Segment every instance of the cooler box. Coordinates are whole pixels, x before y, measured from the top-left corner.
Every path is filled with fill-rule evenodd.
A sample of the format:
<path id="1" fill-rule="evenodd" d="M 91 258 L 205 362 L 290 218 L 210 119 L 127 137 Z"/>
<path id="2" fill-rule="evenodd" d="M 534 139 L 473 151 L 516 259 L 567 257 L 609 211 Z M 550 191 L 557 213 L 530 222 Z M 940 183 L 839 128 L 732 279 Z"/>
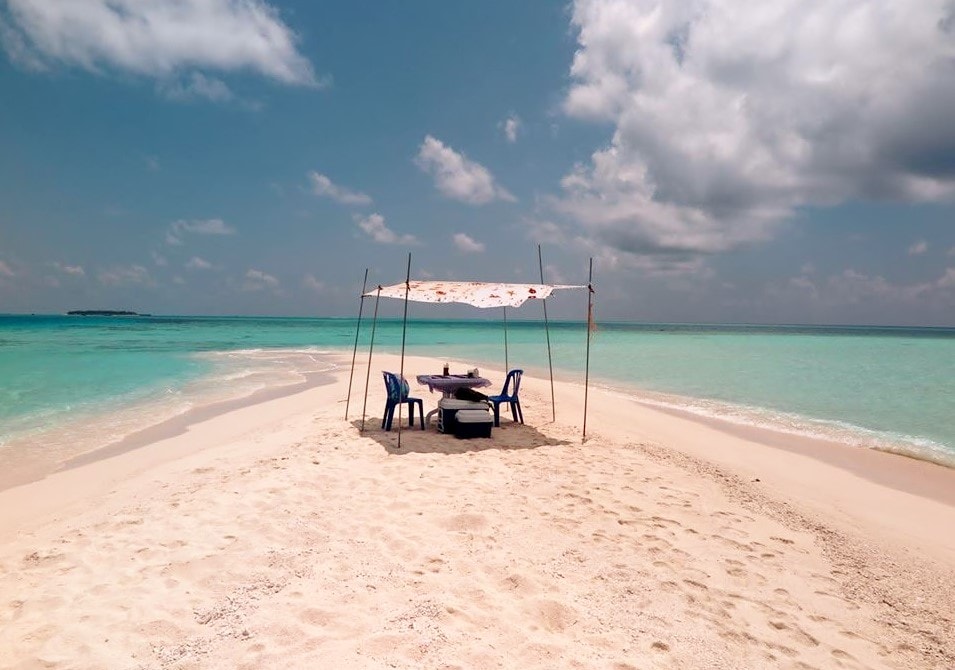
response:
<path id="1" fill-rule="evenodd" d="M 481 437 L 490 439 L 493 422 L 493 418 L 486 408 L 482 410 L 472 409 L 458 410 L 455 417 L 454 432 L 455 437 L 462 439 L 467 439 Z"/>
<path id="2" fill-rule="evenodd" d="M 455 421 L 455 417 L 458 411 L 463 410 L 481 410 L 486 412 L 488 408 L 487 403 L 455 399 L 456 398 L 441 398 L 438 403 L 438 430 L 443 433 L 454 433 Z"/>

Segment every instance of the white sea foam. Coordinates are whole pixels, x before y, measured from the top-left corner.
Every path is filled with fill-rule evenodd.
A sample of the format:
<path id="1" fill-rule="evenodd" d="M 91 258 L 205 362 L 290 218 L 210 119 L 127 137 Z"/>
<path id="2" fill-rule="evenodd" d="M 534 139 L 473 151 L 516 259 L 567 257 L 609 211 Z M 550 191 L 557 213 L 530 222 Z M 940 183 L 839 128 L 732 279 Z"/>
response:
<path id="1" fill-rule="evenodd" d="M 695 398 L 641 390 L 626 389 L 608 384 L 604 389 L 619 396 L 626 396 L 645 404 L 667 410 L 672 410 L 742 426 L 761 428 L 780 433 L 829 441 L 856 447 L 874 449 L 926 460 L 950 467 L 955 467 L 955 453 L 945 445 L 922 437 L 871 430 L 847 422 L 815 419 L 788 412 L 715 400 Z"/>

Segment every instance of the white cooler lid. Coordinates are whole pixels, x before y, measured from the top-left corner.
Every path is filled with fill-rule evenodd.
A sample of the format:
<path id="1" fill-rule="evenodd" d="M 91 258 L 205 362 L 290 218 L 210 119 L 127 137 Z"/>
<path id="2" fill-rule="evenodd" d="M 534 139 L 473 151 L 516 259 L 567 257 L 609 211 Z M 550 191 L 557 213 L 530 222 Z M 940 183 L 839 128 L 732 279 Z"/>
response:
<path id="1" fill-rule="evenodd" d="M 479 402 L 449 398 L 441 398 L 438 403 L 439 408 L 443 409 L 458 410 L 470 410 L 481 409 L 486 410 L 487 404 L 483 402 Z"/>
<path id="2" fill-rule="evenodd" d="M 459 423 L 489 423 L 493 422 L 493 418 L 487 410 L 460 410 L 455 415 L 455 420 Z"/>

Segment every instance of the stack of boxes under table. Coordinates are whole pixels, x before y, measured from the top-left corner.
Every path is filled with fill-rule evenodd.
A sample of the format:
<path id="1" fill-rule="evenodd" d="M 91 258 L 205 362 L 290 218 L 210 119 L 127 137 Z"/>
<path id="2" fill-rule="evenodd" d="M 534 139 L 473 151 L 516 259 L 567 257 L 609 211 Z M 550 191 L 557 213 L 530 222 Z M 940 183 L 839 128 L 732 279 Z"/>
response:
<path id="1" fill-rule="evenodd" d="M 462 400 L 451 398 L 442 398 L 438 403 L 438 430 L 443 433 L 452 433 L 458 438 L 467 439 L 475 437 L 490 437 L 493 420 L 487 402 Z"/>

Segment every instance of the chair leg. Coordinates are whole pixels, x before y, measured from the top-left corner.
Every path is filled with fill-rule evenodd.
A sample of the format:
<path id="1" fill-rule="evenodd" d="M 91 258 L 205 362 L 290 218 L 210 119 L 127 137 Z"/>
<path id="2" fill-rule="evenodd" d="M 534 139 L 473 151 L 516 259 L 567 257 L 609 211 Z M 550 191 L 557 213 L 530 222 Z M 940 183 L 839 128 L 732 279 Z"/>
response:
<path id="1" fill-rule="evenodd" d="M 415 403 L 410 401 L 408 402 L 409 418 L 409 427 L 413 427 L 414 422 L 415 408 L 414 410 Z"/>
<path id="2" fill-rule="evenodd" d="M 495 402 L 493 403 L 494 413 L 494 427 L 500 427 L 500 403 Z"/>
<path id="3" fill-rule="evenodd" d="M 521 406 L 519 400 L 517 400 L 514 404 L 517 410 L 517 414 L 520 422 L 523 426 L 524 420 Z"/>
<path id="4" fill-rule="evenodd" d="M 382 428 L 386 431 L 390 431 L 392 423 L 393 418 L 394 406 L 390 404 L 386 404 L 384 415 L 382 422 Z"/>
<path id="5" fill-rule="evenodd" d="M 423 432 L 425 429 L 425 415 L 423 407 L 423 401 L 418 401 L 419 415 L 420 419 L 421 429 Z"/>

